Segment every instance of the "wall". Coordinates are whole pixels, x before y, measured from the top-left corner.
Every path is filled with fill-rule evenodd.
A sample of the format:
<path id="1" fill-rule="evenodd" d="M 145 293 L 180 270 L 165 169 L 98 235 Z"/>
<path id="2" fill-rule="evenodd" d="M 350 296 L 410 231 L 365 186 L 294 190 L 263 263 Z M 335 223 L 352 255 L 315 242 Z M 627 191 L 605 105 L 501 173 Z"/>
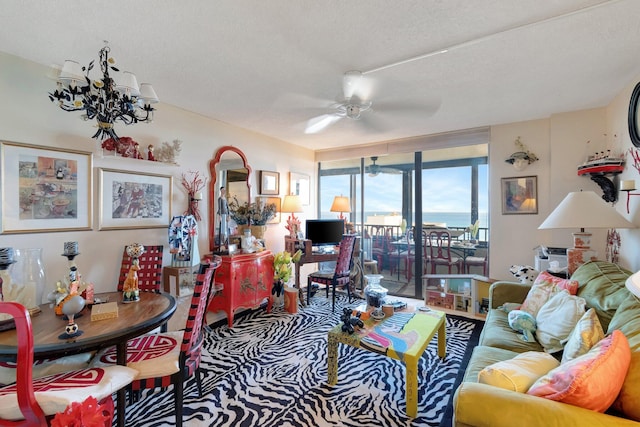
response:
<path id="1" fill-rule="evenodd" d="M 130 136 L 144 147 L 153 143 L 157 148 L 163 141 L 182 140 L 182 151 L 178 159 L 180 167 L 131 159 L 100 158 L 95 140 L 90 138 L 95 131 L 94 122 L 80 121 L 80 114 L 64 112 L 50 102 L 46 93 L 55 89 L 55 82 L 46 78 L 48 68 L 0 52 L 0 69 L 2 73 L 0 80 L 0 140 L 60 147 L 94 152 L 93 201 L 93 231 L 39 233 L 31 234 L 0 234 L 0 246 L 17 248 L 42 247 L 47 280 L 50 288 L 68 272 L 67 259 L 61 256 L 64 241 L 78 241 L 81 255 L 76 258 L 78 266 L 86 280 L 94 282 L 98 292 L 113 290 L 116 285 L 123 245 L 134 242 L 168 245 L 166 228 L 134 230 L 98 231 L 98 168 L 107 168 L 172 175 L 174 179 L 172 207 L 172 215 L 180 215 L 187 209 L 187 197 L 180 183 L 181 174 L 190 171 L 198 171 L 205 176 L 209 176 L 208 162 L 222 145 L 233 145 L 244 151 L 253 170 L 252 185 L 252 197 L 256 196 L 257 189 L 256 172 L 262 169 L 280 172 L 280 196 L 288 193 L 290 171 L 305 173 L 313 177 L 315 168 L 312 151 L 241 129 L 165 104 L 159 103 L 153 124 L 115 125 L 120 136 Z M 281 223 L 268 226 L 266 237 L 268 247 L 273 251 L 284 250 L 285 214 Z M 201 204 L 203 220 L 199 225 L 199 249 L 201 254 L 208 253 L 206 208 L 208 200 L 207 194 Z M 304 219 L 315 215 L 315 178 L 312 178 L 312 202 L 300 216 Z M 165 265 L 169 263 L 169 253 L 165 248 Z M 158 96 L 162 99 L 162 88 L 157 87 Z M 274 156 L 273 152 L 287 155 Z"/>

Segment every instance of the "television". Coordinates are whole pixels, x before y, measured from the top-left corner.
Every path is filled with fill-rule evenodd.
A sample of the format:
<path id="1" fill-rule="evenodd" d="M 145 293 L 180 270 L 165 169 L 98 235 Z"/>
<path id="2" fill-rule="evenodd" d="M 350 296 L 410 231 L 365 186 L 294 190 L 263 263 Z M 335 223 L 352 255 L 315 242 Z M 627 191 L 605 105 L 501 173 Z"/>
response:
<path id="1" fill-rule="evenodd" d="M 313 246 L 335 246 L 340 244 L 344 231 L 344 219 L 316 219 L 314 220 L 306 220 L 305 237 L 306 239 L 311 240 Z"/>

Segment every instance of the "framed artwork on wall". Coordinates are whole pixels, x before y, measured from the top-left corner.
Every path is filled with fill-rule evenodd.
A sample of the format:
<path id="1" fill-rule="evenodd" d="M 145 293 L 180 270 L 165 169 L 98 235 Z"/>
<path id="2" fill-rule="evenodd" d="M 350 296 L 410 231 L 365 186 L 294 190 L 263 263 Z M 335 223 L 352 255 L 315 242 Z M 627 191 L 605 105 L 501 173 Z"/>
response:
<path id="1" fill-rule="evenodd" d="M 289 181 L 290 186 L 289 189 L 289 194 L 299 196 L 302 205 L 310 205 L 310 179 L 309 175 L 294 172 L 290 172 Z"/>
<path id="2" fill-rule="evenodd" d="M 256 197 L 256 202 L 262 206 L 270 204 L 275 204 L 276 208 L 276 213 L 275 217 L 268 221 L 267 220 L 267 224 L 280 223 L 281 219 L 281 197 L 260 197 Z"/>
<path id="3" fill-rule="evenodd" d="M 260 173 L 260 194 L 265 195 L 279 195 L 279 173 L 277 172 L 266 171 L 262 170 Z"/>
<path id="4" fill-rule="evenodd" d="M 92 230 L 92 152 L 71 150 L 4 141 L 0 141 L 0 160 L 2 213 L 1 218 L 2 234 Z"/>
<path id="5" fill-rule="evenodd" d="M 171 221 L 171 208 L 173 177 L 169 175 L 165 175 L 99 168 L 99 230 L 154 228 L 167 228 Z"/>
<path id="6" fill-rule="evenodd" d="M 537 197 L 537 176 L 527 176 L 523 177 L 517 177 L 501 178 L 502 209 L 502 214 L 506 215 L 511 214 L 538 214 Z"/>

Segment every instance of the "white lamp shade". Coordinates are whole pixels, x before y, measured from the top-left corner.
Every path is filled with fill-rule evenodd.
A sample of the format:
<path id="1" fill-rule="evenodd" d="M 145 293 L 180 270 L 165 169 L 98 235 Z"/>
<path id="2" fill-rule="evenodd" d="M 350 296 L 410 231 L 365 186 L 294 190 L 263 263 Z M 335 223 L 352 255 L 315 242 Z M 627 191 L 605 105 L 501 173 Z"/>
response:
<path id="1" fill-rule="evenodd" d="M 294 213 L 298 213 L 303 212 L 303 210 L 299 196 L 295 195 L 285 195 L 281 210 L 283 212 Z"/>
<path id="2" fill-rule="evenodd" d="M 138 84 L 136 76 L 132 72 L 124 71 L 117 79 L 116 85 L 115 89 L 122 93 L 127 93 L 132 96 L 136 96 L 140 95 L 140 88 Z"/>
<path id="3" fill-rule="evenodd" d="M 82 71 L 82 68 L 78 62 L 70 60 L 66 60 L 63 65 L 62 69 L 58 77 L 58 80 L 64 83 L 69 84 L 73 82 L 80 86 L 85 86 L 86 82 L 85 77 Z"/>
<path id="4" fill-rule="evenodd" d="M 635 228 L 635 225 L 630 222 L 619 213 L 594 192 L 590 191 L 570 192 L 564 199 L 551 213 L 538 228 L 543 229 L 568 228 Z"/>
<path id="5" fill-rule="evenodd" d="M 140 86 L 140 96 L 146 103 L 150 104 L 159 102 L 159 99 L 156 93 L 151 84 L 147 83 L 141 83 Z"/>
<path id="6" fill-rule="evenodd" d="M 628 278 L 625 283 L 626 288 L 633 294 L 637 297 L 640 298 L 640 271 L 635 273 Z"/>
<path id="7" fill-rule="evenodd" d="M 349 198 L 345 196 L 335 196 L 332 205 L 330 209 L 331 212 L 351 212 Z"/>

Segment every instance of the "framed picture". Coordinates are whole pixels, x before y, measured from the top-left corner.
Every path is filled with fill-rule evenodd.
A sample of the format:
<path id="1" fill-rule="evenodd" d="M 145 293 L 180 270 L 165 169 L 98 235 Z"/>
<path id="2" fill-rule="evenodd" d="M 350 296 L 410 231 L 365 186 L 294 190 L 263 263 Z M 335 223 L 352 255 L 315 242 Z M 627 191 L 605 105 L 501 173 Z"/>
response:
<path id="1" fill-rule="evenodd" d="M 99 173 L 99 230 L 106 230 L 144 228 L 168 228 L 171 221 L 171 206 L 173 177 L 169 175 L 164 175 L 100 168 Z"/>
<path id="2" fill-rule="evenodd" d="M 256 197 L 256 202 L 262 206 L 269 204 L 275 204 L 276 208 L 276 213 L 275 217 L 268 221 L 267 220 L 267 224 L 280 223 L 281 219 L 281 197 Z"/>
<path id="3" fill-rule="evenodd" d="M 299 196 L 302 205 L 310 205 L 310 179 L 309 175 L 294 172 L 290 172 L 289 181 L 290 186 L 289 193 L 290 194 Z"/>
<path id="4" fill-rule="evenodd" d="M 501 179 L 502 204 L 502 214 L 538 214 L 537 199 L 537 176 L 527 176 L 525 177 L 513 177 Z"/>
<path id="5" fill-rule="evenodd" d="M 2 206 L 1 223 L 2 234 L 88 230 L 92 229 L 92 152 L 70 150 L 10 142 L 0 141 L 0 177 Z"/>
<path id="6" fill-rule="evenodd" d="M 260 194 L 267 195 L 279 195 L 279 172 L 264 171 L 260 171 Z"/>

